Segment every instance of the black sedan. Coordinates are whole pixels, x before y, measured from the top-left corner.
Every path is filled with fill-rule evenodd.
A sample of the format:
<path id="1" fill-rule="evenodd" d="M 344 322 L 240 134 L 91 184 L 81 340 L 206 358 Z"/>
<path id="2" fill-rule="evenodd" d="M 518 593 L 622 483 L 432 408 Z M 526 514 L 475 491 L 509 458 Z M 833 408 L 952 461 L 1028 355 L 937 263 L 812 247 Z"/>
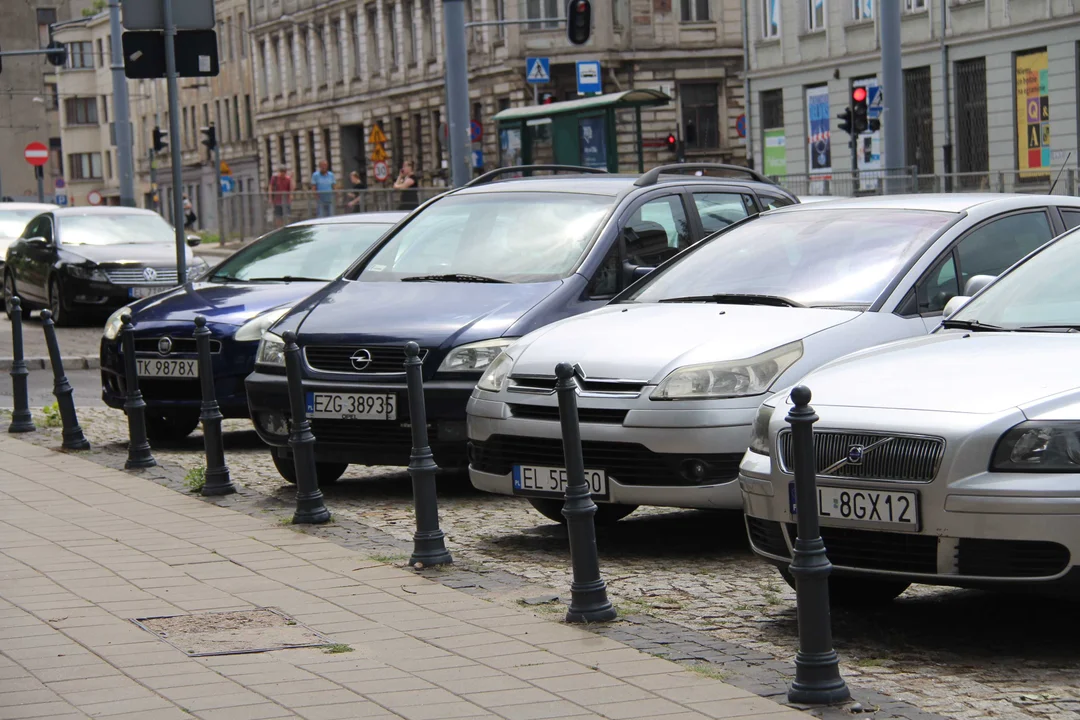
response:
<path id="1" fill-rule="evenodd" d="M 24 315 L 36 308 L 49 308 L 57 325 L 74 324 L 83 315 L 100 315 L 126 305 L 135 299 L 165 291 L 177 285 L 175 230 L 159 215 L 151 211 L 122 207 L 60 208 L 39 214 L 29 222 L 21 236 L 8 247 L 4 269 L 3 292 L 9 314 L 11 297 L 20 297 Z M 188 281 L 207 270 L 206 262 L 196 256 L 186 246 Z"/>

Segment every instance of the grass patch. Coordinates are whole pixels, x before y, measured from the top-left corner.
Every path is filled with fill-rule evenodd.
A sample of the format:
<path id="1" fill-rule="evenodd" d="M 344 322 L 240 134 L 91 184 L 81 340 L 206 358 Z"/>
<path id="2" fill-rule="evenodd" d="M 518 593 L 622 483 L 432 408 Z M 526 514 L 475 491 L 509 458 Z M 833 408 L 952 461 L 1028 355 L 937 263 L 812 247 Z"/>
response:
<path id="1" fill-rule="evenodd" d="M 62 426 L 62 420 L 57 402 L 50 403 L 52 404 L 44 406 L 42 410 L 44 417 L 42 424 L 45 427 L 58 427 Z"/>
<path id="2" fill-rule="evenodd" d="M 777 593 L 769 592 L 764 595 L 765 602 L 769 605 L 774 606 L 782 604 L 783 600 Z"/>
<path id="3" fill-rule="evenodd" d="M 324 653 L 329 654 L 338 654 L 342 653 L 353 652 L 354 650 L 351 646 L 341 643 L 337 643 L 326 646 L 324 649 Z"/>
<path id="4" fill-rule="evenodd" d="M 293 525 L 293 518 L 288 516 L 277 519 L 277 523 L 282 526 L 289 526 Z"/>
<path id="5" fill-rule="evenodd" d="M 853 661 L 853 664 L 859 667 L 881 667 L 885 665 L 885 660 L 878 658 L 860 658 Z"/>
<path id="6" fill-rule="evenodd" d="M 184 480 L 185 485 L 191 493 L 199 493 L 205 485 L 206 480 L 204 467 L 196 467 L 190 469 L 186 474 Z"/>
<path id="7" fill-rule="evenodd" d="M 399 562 L 404 562 L 409 559 L 409 555 L 397 553 L 399 554 L 374 554 L 370 555 L 370 558 L 375 561 L 385 564 L 393 564 Z"/>
<path id="8" fill-rule="evenodd" d="M 723 681 L 728 677 L 728 674 L 716 669 L 714 666 L 706 664 L 694 664 L 689 666 L 689 669 L 698 674 L 708 678 Z"/>

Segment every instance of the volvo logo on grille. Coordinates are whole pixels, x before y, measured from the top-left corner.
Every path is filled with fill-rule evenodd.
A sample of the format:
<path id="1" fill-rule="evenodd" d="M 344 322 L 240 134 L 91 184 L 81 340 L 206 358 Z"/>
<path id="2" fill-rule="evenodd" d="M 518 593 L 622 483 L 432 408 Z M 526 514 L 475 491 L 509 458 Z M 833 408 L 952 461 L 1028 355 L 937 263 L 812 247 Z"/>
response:
<path id="1" fill-rule="evenodd" d="M 151 267 L 148 267 L 143 270 L 143 276 L 147 282 L 153 282 L 158 279 L 158 275 L 157 270 Z"/>
<path id="2" fill-rule="evenodd" d="M 163 337 L 159 339 L 157 346 L 158 352 L 162 355 L 166 355 L 170 353 L 173 345 L 172 340 L 168 337 Z"/>
<path id="3" fill-rule="evenodd" d="M 366 349 L 359 349 L 350 356 L 350 362 L 353 368 L 358 371 L 362 371 L 368 368 L 372 361 L 372 356 L 370 351 Z"/>
<path id="4" fill-rule="evenodd" d="M 865 452 L 864 446 L 860 445 L 853 445 L 848 448 L 847 455 L 847 463 L 851 465 L 861 465 Z"/>
<path id="5" fill-rule="evenodd" d="M 837 461 L 821 470 L 819 474 L 828 475 L 845 466 L 858 466 L 862 464 L 868 454 L 889 443 L 893 442 L 897 438 L 892 436 L 885 436 L 867 445 L 857 444 L 849 445 L 844 456 Z"/>

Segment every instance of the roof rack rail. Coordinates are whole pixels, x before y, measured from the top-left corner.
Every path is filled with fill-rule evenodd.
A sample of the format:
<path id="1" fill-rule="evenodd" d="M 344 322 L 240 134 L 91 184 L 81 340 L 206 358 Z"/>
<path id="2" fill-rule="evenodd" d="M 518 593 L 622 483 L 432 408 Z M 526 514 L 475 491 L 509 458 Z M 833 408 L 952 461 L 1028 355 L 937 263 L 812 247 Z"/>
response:
<path id="1" fill-rule="evenodd" d="M 536 170 L 571 172 L 593 174 L 607 174 L 606 170 L 581 166 L 559 165 L 524 165 L 499 168 L 484 174 L 466 183 L 464 187 L 470 187 L 489 183 L 501 176 L 513 173 L 529 173 Z"/>
<path id="2" fill-rule="evenodd" d="M 648 171 L 637 180 L 634 185 L 640 187 L 655 185 L 662 174 L 681 172 L 692 170 L 722 170 L 746 174 L 756 181 L 776 186 L 776 183 L 760 173 L 750 168 L 728 164 L 710 163 L 679 163 L 659 166 Z"/>

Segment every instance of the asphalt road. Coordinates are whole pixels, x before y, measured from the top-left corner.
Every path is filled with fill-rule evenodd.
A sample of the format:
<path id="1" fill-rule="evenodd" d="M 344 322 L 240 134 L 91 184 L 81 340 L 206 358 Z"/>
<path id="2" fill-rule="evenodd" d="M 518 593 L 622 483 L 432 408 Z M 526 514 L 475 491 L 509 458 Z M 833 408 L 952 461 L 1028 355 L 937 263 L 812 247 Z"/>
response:
<path id="1" fill-rule="evenodd" d="M 101 399 L 100 370 L 72 370 L 65 373 L 74 390 L 76 409 L 93 407 L 98 408 L 106 407 Z M 29 404 L 31 408 L 40 408 L 55 402 L 53 391 L 53 375 L 50 369 L 32 369 L 28 378 L 29 394 Z M 9 378 L 0 376 L 0 407 L 7 409 L 13 408 L 12 384 Z"/>

